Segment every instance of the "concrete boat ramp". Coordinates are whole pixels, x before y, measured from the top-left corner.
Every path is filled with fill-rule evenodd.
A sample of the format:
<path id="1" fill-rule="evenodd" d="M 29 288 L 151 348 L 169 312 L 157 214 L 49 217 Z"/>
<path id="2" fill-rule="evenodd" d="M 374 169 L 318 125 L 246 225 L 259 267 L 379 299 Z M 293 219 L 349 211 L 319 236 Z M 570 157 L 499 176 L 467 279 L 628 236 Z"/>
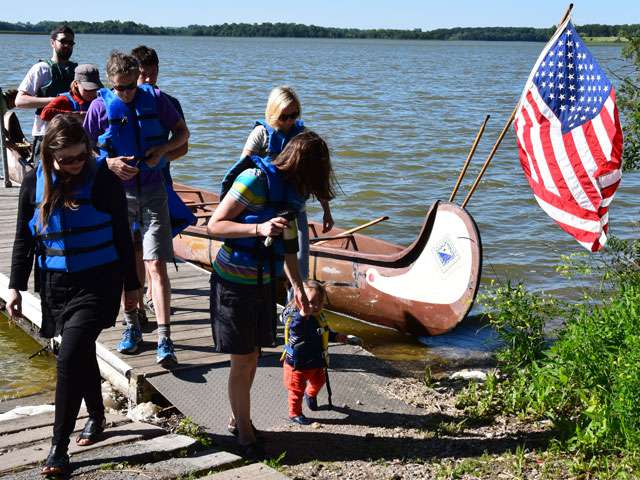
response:
<path id="1" fill-rule="evenodd" d="M 96 343 L 101 373 L 115 388 L 128 398 L 130 408 L 161 396 L 212 435 L 217 450 L 200 450 L 192 438 L 168 433 L 157 426 L 131 421 L 120 415 L 110 415 L 111 425 L 104 440 L 91 447 L 78 448 L 72 440 L 71 452 L 75 478 L 91 478 L 110 479 L 141 478 L 161 479 L 194 476 L 211 471 L 218 472 L 206 479 L 281 479 L 286 477 L 263 464 L 244 465 L 241 458 L 224 450 L 234 451 L 235 442 L 226 429 L 230 413 L 227 395 L 228 355 L 216 353 L 213 349 L 209 316 L 209 274 L 190 264 L 179 261 L 177 270 L 169 266 L 172 290 L 172 334 L 179 363 L 177 368 L 167 371 L 155 363 L 156 325 L 152 317 L 143 335 L 146 341 L 138 354 L 126 356 L 114 351 L 122 330 L 120 322 L 113 328 L 103 331 Z M 383 387 L 395 373 L 380 368 L 380 362 L 359 347 L 332 346 L 331 382 L 335 408 L 306 413 L 321 424 L 339 422 L 349 417 L 392 413 L 419 415 L 413 408 L 384 394 Z M 10 479 L 39 478 L 37 464 L 45 458 L 49 446 L 53 416 L 49 413 L 21 419 L 0 422 L 0 475 Z M 266 431 L 267 452 L 276 458 L 280 452 L 269 450 L 270 429 L 280 430 L 288 424 L 286 392 L 282 384 L 282 371 L 279 360 L 281 346 L 263 351 L 252 394 L 252 415 L 257 428 Z M 6 300 L 19 188 L 0 188 L 0 298 Z M 40 301 L 31 290 L 23 293 L 23 318 L 17 323 L 35 339 L 41 323 Z M 320 404 L 327 405 L 326 388 L 319 398 Z M 81 429 L 85 420 L 79 418 L 76 428 Z M 290 432 L 292 442 L 296 433 Z"/>

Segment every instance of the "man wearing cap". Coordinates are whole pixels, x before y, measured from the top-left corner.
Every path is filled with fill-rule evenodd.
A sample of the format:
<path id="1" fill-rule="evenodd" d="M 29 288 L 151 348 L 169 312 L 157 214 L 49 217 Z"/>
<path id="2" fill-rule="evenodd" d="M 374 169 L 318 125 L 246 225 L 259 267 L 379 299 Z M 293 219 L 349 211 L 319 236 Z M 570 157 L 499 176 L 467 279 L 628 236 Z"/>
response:
<path id="1" fill-rule="evenodd" d="M 77 64 L 70 61 L 75 43 L 73 30 L 68 25 L 60 25 L 51 32 L 50 39 L 52 50 L 51 60 L 39 61 L 31 67 L 18 88 L 18 93 L 15 103 L 17 108 L 36 108 L 36 113 L 32 130 L 33 140 L 33 159 L 37 155 L 39 148 L 39 142 L 46 131 L 46 122 L 40 117 L 41 109 L 61 93 L 67 92 L 74 77 L 74 71 Z"/>
<path id="2" fill-rule="evenodd" d="M 69 91 L 62 94 L 55 98 L 44 108 L 40 114 L 42 120 L 49 121 L 58 114 L 74 112 L 84 116 L 92 101 L 96 98 L 98 90 L 103 87 L 100 78 L 98 68 L 90 64 L 84 64 L 76 66 L 74 80 Z"/>

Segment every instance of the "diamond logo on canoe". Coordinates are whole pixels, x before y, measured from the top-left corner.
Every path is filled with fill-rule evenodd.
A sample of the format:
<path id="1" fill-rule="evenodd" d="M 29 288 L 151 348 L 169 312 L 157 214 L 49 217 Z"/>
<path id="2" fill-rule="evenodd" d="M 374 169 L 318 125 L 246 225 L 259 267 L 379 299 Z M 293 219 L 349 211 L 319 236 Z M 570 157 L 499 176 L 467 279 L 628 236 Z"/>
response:
<path id="1" fill-rule="evenodd" d="M 445 238 L 436 244 L 435 248 L 432 250 L 443 273 L 450 269 L 455 264 L 459 258 L 458 253 L 452 240 L 448 238 Z"/>

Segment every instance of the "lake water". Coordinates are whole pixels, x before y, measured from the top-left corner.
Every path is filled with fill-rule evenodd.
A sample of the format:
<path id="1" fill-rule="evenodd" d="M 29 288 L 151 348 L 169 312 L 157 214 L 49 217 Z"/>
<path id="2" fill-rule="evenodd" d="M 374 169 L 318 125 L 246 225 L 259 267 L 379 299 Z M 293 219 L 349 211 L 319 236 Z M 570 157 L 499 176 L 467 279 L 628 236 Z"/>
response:
<path id="1" fill-rule="evenodd" d="M 143 43 L 156 49 L 161 59 L 159 86 L 181 100 L 191 134 L 189 154 L 172 166 L 177 181 L 216 190 L 225 171 L 237 159 L 255 119 L 262 119 L 269 89 L 280 84 L 292 85 L 301 97 L 304 123 L 325 137 L 330 145 L 334 167 L 343 192 L 331 203 L 337 225 L 348 228 L 385 214 L 391 219 L 368 230 L 370 234 L 401 244 L 409 244 L 418 232 L 427 209 L 435 200 L 448 198 L 477 131 L 486 114 L 492 116 L 464 185 L 469 186 L 512 110 L 543 44 L 519 42 L 467 42 L 167 37 L 79 35 L 73 57 L 76 62 L 98 64 L 104 76 L 105 60 L 112 49 L 128 50 Z M 511 128 L 468 208 L 480 228 L 484 250 L 483 286 L 492 278 L 524 280 L 530 287 L 567 297 L 576 286 L 554 273 L 560 257 L 583 249 L 549 219 L 536 203 L 519 165 L 515 136 Z M 0 87 L 16 87 L 35 60 L 50 57 L 48 36 L 0 35 L 0 49 L 5 54 L 0 66 Z M 635 235 L 640 177 L 634 173 L 626 174 L 610 210 L 610 231 L 623 239 Z M 603 66 L 618 72 L 622 65 L 619 45 L 590 46 L 591 51 Z M 20 112 L 24 130 L 30 134 L 31 112 Z M 310 216 L 320 218 L 318 206 L 311 203 Z M 463 186 L 457 200 L 461 202 L 467 190 Z"/>

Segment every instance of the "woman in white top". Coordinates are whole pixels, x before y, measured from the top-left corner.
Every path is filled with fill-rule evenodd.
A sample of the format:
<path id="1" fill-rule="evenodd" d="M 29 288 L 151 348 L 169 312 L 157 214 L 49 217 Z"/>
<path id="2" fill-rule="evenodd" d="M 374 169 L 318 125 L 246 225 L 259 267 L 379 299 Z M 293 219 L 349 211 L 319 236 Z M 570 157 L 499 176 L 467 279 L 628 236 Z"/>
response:
<path id="1" fill-rule="evenodd" d="M 275 158 L 282 150 L 291 138 L 305 130 L 303 122 L 299 120 L 301 113 L 301 105 L 298 97 L 293 89 L 287 86 L 278 86 L 271 91 L 267 103 L 264 121 L 257 121 L 245 144 L 242 153 L 242 157 L 253 155 Z M 309 267 L 309 231 L 306 211 L 303 207 L 297 218 L 299 246 L 298 257 L 300 274 L 303 280 L 308 279 Z M 323 209 L 323 228 L 322 233 L 328 232 L 334 225 L 329 203 L 330 199 L 318 199 Z"/>

